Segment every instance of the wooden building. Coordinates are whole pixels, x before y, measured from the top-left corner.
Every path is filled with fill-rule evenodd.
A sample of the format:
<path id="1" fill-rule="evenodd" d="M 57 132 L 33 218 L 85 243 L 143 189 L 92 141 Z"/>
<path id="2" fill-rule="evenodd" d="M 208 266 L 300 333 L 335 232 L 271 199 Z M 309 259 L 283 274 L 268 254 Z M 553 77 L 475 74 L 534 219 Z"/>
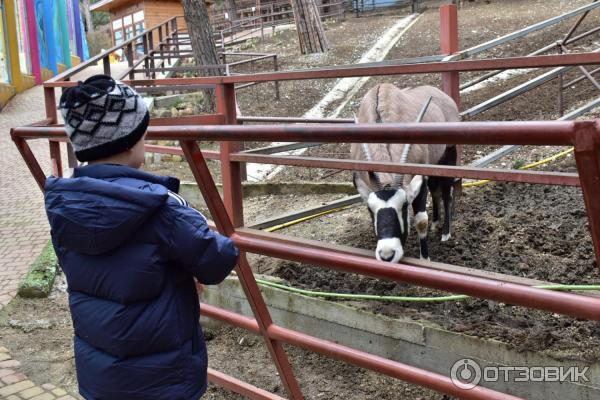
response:
<path id="1" fill-rule="evenodd" d="M 183 16 L 184 12 L 183 7 L 180 0 L 102 0 L 90 6 L 91 11 L 102 11 L 110 13 L 110 21 L 113 45 L 117 45 L 141 33 L 145 30 L 153 27 L 175 16 Z M 210 7 L 214 0 L 205 0 L 206 4 Z M 183 19 L 179 19 L 178 23 L 183 23 Z M 140 42 L 138 51 L 140 51 L 142 46 Z"/>

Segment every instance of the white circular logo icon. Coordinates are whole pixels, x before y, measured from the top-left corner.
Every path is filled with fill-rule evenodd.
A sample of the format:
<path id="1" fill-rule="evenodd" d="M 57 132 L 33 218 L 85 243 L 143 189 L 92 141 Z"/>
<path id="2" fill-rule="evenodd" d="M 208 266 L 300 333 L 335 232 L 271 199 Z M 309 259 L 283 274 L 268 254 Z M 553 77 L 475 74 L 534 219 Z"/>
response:
<path id="1" fill-rule="evenodd" d="M 478 385 L 482 377 L 481 367 L 472 359 L 465 358 L 457 361 L 453 364 L 450 375 L 453 384 L 459 388 L 466 390 L 472 389 Z"/>

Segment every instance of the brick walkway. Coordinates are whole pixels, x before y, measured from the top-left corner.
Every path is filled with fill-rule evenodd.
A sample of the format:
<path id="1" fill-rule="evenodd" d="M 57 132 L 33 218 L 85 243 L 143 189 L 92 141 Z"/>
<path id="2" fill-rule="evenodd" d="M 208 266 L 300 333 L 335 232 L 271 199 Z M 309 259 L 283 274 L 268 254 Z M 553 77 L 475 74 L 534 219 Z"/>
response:
<path id="1" fill-rule="evenodd" d="M 10 138 L 10 131 L 12 127 L 27 125 L 45 118 L 43 88 L 38 86 L 16 95 L 0 113 L 0 310 L 15 297 L 19 283 L 26 273 L 29 266 L 41 252 L 49 237 L 49 228 L 44 209 L 43 196 L 16 147 Z M 62 389 L 50 384 L 37 386 L 18 370 L 20 364 L 17 360 L 13 360 L 4 347 L 0 347 L 0 399 L 17 400 L 29 399 L 34 400 L 76 400 Z M 47 176 L 50 172 L 48 141 L 34 140 L 28 142 Z M 83 80 L 91 75 L 102 72 L 101 67 L 92 67 L 72 78 L 76 80 Z M 121 64 L 113 66 L 114 73 L 122 72 L 126 66 Z M 63 145 L 63 165 L 66 166 L 66 156 Z M 57 98 L 61 94 L 57 90 Z"/>
<path id="2" fill-rule="evenodd" d="M 10 400 L 76 400 L 76 398 L 69 395 L 64 389 L 56 387 L 55 385 L 47 383 L 39 386 L 30 380 L 22 373 L 15 371 L 21 364 L 17 361 L 12 359 L 6 348 L 0 346 L 0 398 Z"/>
<path id="3" fill-rule="evenodd" d="M 44 211 L 42 194 L 31 175 L 10 137 L 10 128 L 29 124 L 45 118 L 45 112 L 42 86 L 38 86 L 16 95 L 0 113 L 0 309 L 15 296 L 20 281 L 49 238 L 49 228 Z M 48 141 L 40 140 L 28 141 L 46 174 L 50 174 Z M 74 76 L 72 80 L 84 80 L 91 75 L 103 72 L 101 67 L 93 66 Z M 127 67 L 125 62 L 113 66 L 113 72 L 118 75 Z M 66 154 L 63 154 L 63 167 L 67 165 Z M 58 89 L 55 96 L 60 97 Z"/>
<path id="4" fill-rule="evenodd" d="M 10 137 L 10 128 L 31 123 L 45 118 L 43 91 L 39 86 L 16 96 L 0 114 L 0 284 L 0 309 L 15 296 L 18 285 L 31 264 L 40 252 L 49 238 L 49 229 L 44 210 L 42 195 Z M 38 386 L 19 371 L 20 364 L 17 360 L 13 360 L 4 347 L 0 347 L 0 398 L 10 400 L 51 400 L 55 399 L 70 400 L 76 399 L 68 395 L 66 391 L 49 384 Z M 49 173 L 49 152 L 47 142 L 37 140 L 29 142 L 45 173 Z"/>
<path id="5" fill-rule="evenodd" d="M 19 281 L 27 271 L 28 267 L 40 252 L 49 238 L 49 228 L 44 211 L 42 195 L 10 137 L 10 128 L 31 123 L 45 118 L 42 87 L 35 87 L 15 97 L 0 114 L 0 281 L 0 307 L 4 306 L 15 296 Z M 31 141 L 32 149 L 40 161 L 43 168 L 48 172 L 49 158 L 47 141 Z"/>

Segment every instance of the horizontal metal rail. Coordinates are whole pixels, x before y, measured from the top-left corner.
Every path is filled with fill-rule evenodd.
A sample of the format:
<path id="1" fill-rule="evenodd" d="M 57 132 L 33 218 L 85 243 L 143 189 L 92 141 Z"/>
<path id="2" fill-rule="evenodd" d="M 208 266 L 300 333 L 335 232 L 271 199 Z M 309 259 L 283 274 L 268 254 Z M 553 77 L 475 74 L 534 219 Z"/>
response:
<path id="1" fill-rule="evenodd" d="M 249 228 L 243 230 L 236 229 L 231 237 L 239 248 L 244 251 L 293 261 L 297 261 L 345 272 L 355 273 L 375 278 L 407 283 L 439 290 L 469 295 L 474 297 L 491 300 L 568 315 L 591 320 L 600 321 L 600 298 L 563 292 L 559 292 L 495 280 L 436 270 L 404 264 L 392 264 L 350 254 L 329 250 L 326 242 L 320 247 L 307 247 L 300 241 L 288 237 L 281 243 L 276 235 L 260 231 L 261 237 L 252 235 Z"/>
<path id="2" fill-rule="evenodd" d="M 553 185 L 576 186 L 580 185 L 578 174 L 570 173 L 513 170 L 450 166 L 445 166 L 407 163 L 401 164 L 390 162 L 375 162 L 292 156 L 282 156 L 242 153 L 232 153 L 230 157 L 232 161 L 294 166 L 301 167 L 337 169 L 356 171 L 371 171 L 402 174 L 413 174 L 429 176 L 453 177 L 482 180 L 502 181 L 535 184 Z"/>
<path id="3" fill-rule="evenodd" d="M 288 329 L 273 324 L 268 327 L 267 334 L 270 338 L 284 342 L 307 350 L 316 352 L 328 357 L 347 362 L 354 365 L 372 370 L 392 377 L 414 383 L 443 393 L 447 393 L 463 399 L 484 400 L 516 400 L 520 398 L 481 387 L 476 387 L 470 390 L 462 390 L 457 386 L 446 376 L 387 359 L 345 346 Z M 256 333 L 260 333 L 257 320 L 211 305 L 203 304 L 203 313 L 207 316 Z"/>
<path id="4" fill-rule="evenodd" d="M 238 122 L 252 122 L 275 123 L 352 123 L 355 121 L 350 118 L 313 118 L 291 117 L 274 117 L 252 116 L 238 116 L 237 119 Z"/>
<path id="5" fill-rule="evenodd" d="M 346 77 L 380 76 L 387 75 L 416 74 L 494 70 L 503 70 L 521 68 L 539 68 L 569 66 L 600 64 L 600 53 L 588 53 L 553 55 L 547 55 L 531 57 L 517 57 L 475 60 L 466 60 L 451 62 L 439 62 L 419 64 L 406 64 L 400 63 L 394 64 L 384 63 L 380 66 L 375 63 L 365 66 L 356 65 L 328 67 L 302 70 L 268 72 L 232 76 L 212 77 L 149 79 L 140 79 L 125 82 L 140 85 L 158 85 L 156 86 L 179 84 L 217 84 L 295 80 L 318 79 L 334 79 Z M 49 81 L 44 83 L 44 87 L 64 87 L 75 86 L 76 82 L 63 82 Z"/>
<path id="6" fill-rule="evenodd" d="M 179 147 L 173 146 L 166 146 L 149 144 L 145 144 L 145 151 L 147 152 L 163 154 L 177 155 L 184 156 L 183 150 Z M 202 150 L 202 153 L 205 159 L 219 161 L 220 159 L 220 152 L 212 150 Z"/>
<path id="7" fill-rule="evenodd" d="M 363 124 L 351 124 L 287 125 L 283 126 L 265 125 L 243 125 L 153 126 L 148 127 L 147 140 L 196 140 L 276 142 L 284 138 L 292 142 L 381 143 L 414 143 L 492 145 L 518 144 L 523 145 L 573 145 L 576 129 L 592 129 L 594 137 L 598 137 L 596 121 L 538 121 L 512 122 L 417 123 Z M 63 138 L 65 134 L 64 129 L 59 127 L 19 127 L 12 130 L 13 137 L 20 137 L 28 139 L 45 138 Z"/>
<path id="8" fill-rule="evenodd" d="M 285 399 L 277 395 L 252 385 L 210 368 L 207 371 L 209 381 L 215 384 L 228 389 L 243 396 L 253 400 L 285 400 Z"/>
<path id="9" fill-rule="evenodd" d="M 512 40 L 523 37 L 533 32 L 540 30 L 558 23 L 564 20 L 600 7 L 600 3 L 596 2 L 583 6 L 577 9 L 549 19 L 508 34 L 503 36 L 478 45 L 464 50 L 454 55 L 448 57 L 448 60 L 452 60 L 456 59 L 469 57 Z"/>
<path id="10" fill-rule="evenodd" d="M 558 48 L 561 44 L 568 45 L 580 40 L 593 34 L 600 31 L 600 27 L 597 27 L 590 30 L 568 40 L 555 42 L 528 54 L 527 56 L 536 56 L 544 53 L 550 50 Z M 501 73 L 503 71 L 492 71 L 463 84 L 460 85 L 460 90 L 463 90 L 482 82 L 488 79 Z"/>

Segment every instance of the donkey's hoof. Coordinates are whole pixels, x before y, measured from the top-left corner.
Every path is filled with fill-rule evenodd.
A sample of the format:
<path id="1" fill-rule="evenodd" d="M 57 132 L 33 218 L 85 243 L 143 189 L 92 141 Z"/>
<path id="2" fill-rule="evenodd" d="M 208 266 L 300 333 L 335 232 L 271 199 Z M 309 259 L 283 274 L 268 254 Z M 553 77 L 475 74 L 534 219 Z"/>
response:
<path id="1" fill-rule="evenodd" d="M 451 240 L 451 234 L 449 233 L 447 234 L 443 234 L 441 240 L 443 242 L 445 242 L 449 240 L 450 238 Z"/>

